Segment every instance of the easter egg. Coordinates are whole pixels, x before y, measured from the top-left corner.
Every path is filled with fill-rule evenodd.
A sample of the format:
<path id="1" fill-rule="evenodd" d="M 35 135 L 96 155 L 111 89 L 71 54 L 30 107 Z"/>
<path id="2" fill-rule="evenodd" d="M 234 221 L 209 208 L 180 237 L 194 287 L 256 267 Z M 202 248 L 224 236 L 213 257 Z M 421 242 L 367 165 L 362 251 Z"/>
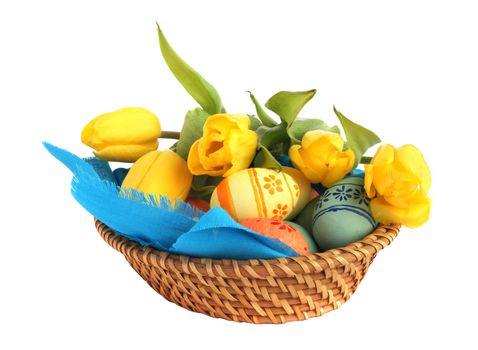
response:
<path id="1" fill-rule="evenodd" d="M 319 196 L 319 194 L 315 189 L 311 188 L 309 201 L 311 201 Z"/>
<path id="2" fill-rule="evenodd" d="M 282 167 L 282 171 L 291 176 L 297 183 L 299 187 L 299 197 L 297 203 L 295 207 L 290 214 L 289 219 L 295 218 L 307 204 L 310 198 L 311 194 L 311 184 L 303 174 L 298 170 L 294 168 L 290 167 Z"/>
<path id="3" fill-rule="evenodd" d="M 371 214 L 369 206 L 370 201 L 363 187 L 364 181 L 362 177 L 347 177 L 330 187 L 321 195 L 313 215 L 313 235 L 319 247 L 326 249 L 341 247 L 361 239 L 371 232 L 376 227 L 376 223 Z"/>
<path id="4" fill-rule="evenodd" d="M 250 219 L 239 222 L 239 223 L 253 231 L 265 236 L 276 239 L 287 245 L 301 255 L 310 255 L 310 250 L 308 244 L 304 236 L 291 225 L 290 224 L 279 220 L 264 218 L 260 219 Z"/>
<path id="5" fill-rule="evenodd" d="M 212 194 L 210 202 L 211 208 L 216 207 L 220 207 L 227 211 L 236 221 L 259 218 L 269 218 L 279 220 L 287 219 L 296 206 L 300 192 L 299 186 L 295 180 L 289 175 L 284 172 L 278 172 L 270 169 L 260 168 L 251 168 L 239 171 L 223 179 L 215 189 Z"/>
<path id="6" fill-rule="evenodd" d="M 193 198 L 189 198 L 185 201 L 189 204 L 194 208 L 200 209 L 201 211 L 206 212 L 210 210 L 210 205 L 207 201 L 199 199 Z"/>
<path id="7" fill-rule="evenodd" d="M 313 232 L 313 228 L 314 210 L 317 205 L 320 197 L 316 197 L 308 203 L 305 207 L 294 220 L 294 222 L 303 227 L 309 232 L 311 233 Z"/>
<path id="8" fill-rule="evenodd" d="M 293 222 L 288 221 L 284 221 L 287 223 L 297 230 L 304 238 L 306 241 L 308 245 L 310 252 L 310 253 L 314 253 L 318 252 L 318 248 L 316 243 L 311 233 L 310 233 L 303 227 Z"/>

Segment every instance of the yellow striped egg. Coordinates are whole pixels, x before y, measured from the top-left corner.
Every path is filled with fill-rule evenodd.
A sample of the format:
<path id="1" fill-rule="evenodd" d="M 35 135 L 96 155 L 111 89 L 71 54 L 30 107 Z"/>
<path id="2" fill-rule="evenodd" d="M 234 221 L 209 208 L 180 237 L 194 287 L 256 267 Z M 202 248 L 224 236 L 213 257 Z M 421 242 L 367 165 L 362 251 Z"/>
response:
<path id="1" fill-rule="evenodd" d="M 229 213 L 232 217 L 238 221 L 249 219 L 264 218 L 269 218 L 279 220 L 286 220 L 294 210 L 297 204 L 300 194 L 300 189 L 298 183 L 289 175 L 284 172 L 278 172 L 270 169 L 260 168 L 251 168 L 236 172 L 221 181 L 214 191 L 211 197 L 211 207 L 221 207 Z"/>

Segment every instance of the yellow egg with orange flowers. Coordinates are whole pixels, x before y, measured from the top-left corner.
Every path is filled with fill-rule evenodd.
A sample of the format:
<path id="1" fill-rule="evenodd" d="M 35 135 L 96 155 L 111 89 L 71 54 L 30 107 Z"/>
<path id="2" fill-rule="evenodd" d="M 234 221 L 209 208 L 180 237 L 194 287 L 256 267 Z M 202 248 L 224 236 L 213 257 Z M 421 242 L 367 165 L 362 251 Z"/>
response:
<path id="1" fill-rule="evenodd" d="M 300 196 L 300 190 L 299 185 L 294 178 L 286 173 L 269 169 L 261 168 L 249 168 L 237 172 L 223 179 L 216 188 L 211 197 L 211 207 L 221 207 L 229 213 L 235 220 L 240 221 L 248 219 L 265 218 L 280 220 L 287 220 L 295 210 Z"/>
<path id="2" fill-rule="evenodd" d="M 289 219 L 294 219 L 302 210 L 307 204 L 310 200 L 311 195 L 311 185 L 307 178 L 298 170 L 294 168 L 290 167 L 282 167 L 282 171 L 291 176 L 297 183 L 300 189 L 300 194 L 296 206 L 290 215 Z"/>

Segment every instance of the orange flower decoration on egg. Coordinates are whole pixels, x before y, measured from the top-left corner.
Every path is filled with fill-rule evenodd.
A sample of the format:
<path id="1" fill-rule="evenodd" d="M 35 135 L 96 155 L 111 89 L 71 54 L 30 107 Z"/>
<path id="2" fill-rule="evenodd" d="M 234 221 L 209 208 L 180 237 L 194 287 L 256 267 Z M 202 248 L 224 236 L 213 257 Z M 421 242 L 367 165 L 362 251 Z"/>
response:
<path id="1" fill-rule="evenodd" d="M 291 225 L 286 223 L 282 221 L 271 221 L 270 225 L 279 226 L 279 230 L 285 230 L 289 233 L 291 233 L 295 231 L 295 230 Z M 258 221 L 260 221 L 259 219 Z"/>
<path id="2" fill-rule="evenodd" d="M 262 187 L 265 189 L 272 195 L 276 192 L 275 191 L 279 192 L 283 192 L 282 182 L 280 179 L 276 179 L 275 175 L 272 175 L 264 177 L 264 181 L 267 183 Z"/>
<path id="3" fill-rule="evenodd" d="M 276 209 L 273 209 L 273 215 L 274 213 L 273 219 L 282 220 L 288 213 L 288 206 L 284 204 L 278 204 Z"/>

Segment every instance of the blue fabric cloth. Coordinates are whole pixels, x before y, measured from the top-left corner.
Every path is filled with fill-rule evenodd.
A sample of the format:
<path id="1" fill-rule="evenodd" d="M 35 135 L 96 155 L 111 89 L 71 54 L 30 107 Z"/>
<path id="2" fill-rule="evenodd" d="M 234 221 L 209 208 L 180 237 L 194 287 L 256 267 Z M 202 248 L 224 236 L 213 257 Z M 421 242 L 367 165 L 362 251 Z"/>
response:
<path id="1" fill-rule="evenodd" d="M 116 183 L 116 179 L 110 166 L 108 162 L 104 160 L 97 158 L 93 157 L 91 158 L 86 158 L 84 159 L 87 163 L 91 165 L 99 177 L 103 180 L 108 181 L 114 183 Z"/>
<path id="2" fill-rule="evenodd" d="M 49 152 L 72 171 L 73 175 L 71 190 L 73 197 L 91 214 L 117 232 L 144 245 L 176 254 L 181 254 L 198 257 L 241 259 L 261 258 L 266 259 L 293 256 L 299 256 L 294 250 L 281 242 L 258 234 L 238 224 L 222 208 L 214 208 L 205 214 L 193 208 L 189 204 L 182 202 L 172 203 L 165 197 L 158 198 L 134 190 L 125 191 L 118 186 L 113 173 L 109 174 L 105 164 L 88 159 L 84 160 L 73 154 L 48 143 L 43 144 Z"/>
<path id="3" fill-rule="evenodd" d="M 128 173 L 129 169 L 123 168 L 118 168 L 113 171 L 113 172 L 116 182 L 118 186 L 121 186 L 125 178 Z"/>
<path id="4" fill-rule="evenodd" d="M 278 162 L 283 166 L 288 167 L 294 167 L 291 161 L 289 156 L 285 155 L 279 155 L 277 158 Z"/>
<path id="5" fill-rule="evenodd" d="M 345 176 L 348 177 L 355 177 L 364 178 L 364 174 L 365 174 L 363 170 L 356 168 L 354 169 Z"/>

